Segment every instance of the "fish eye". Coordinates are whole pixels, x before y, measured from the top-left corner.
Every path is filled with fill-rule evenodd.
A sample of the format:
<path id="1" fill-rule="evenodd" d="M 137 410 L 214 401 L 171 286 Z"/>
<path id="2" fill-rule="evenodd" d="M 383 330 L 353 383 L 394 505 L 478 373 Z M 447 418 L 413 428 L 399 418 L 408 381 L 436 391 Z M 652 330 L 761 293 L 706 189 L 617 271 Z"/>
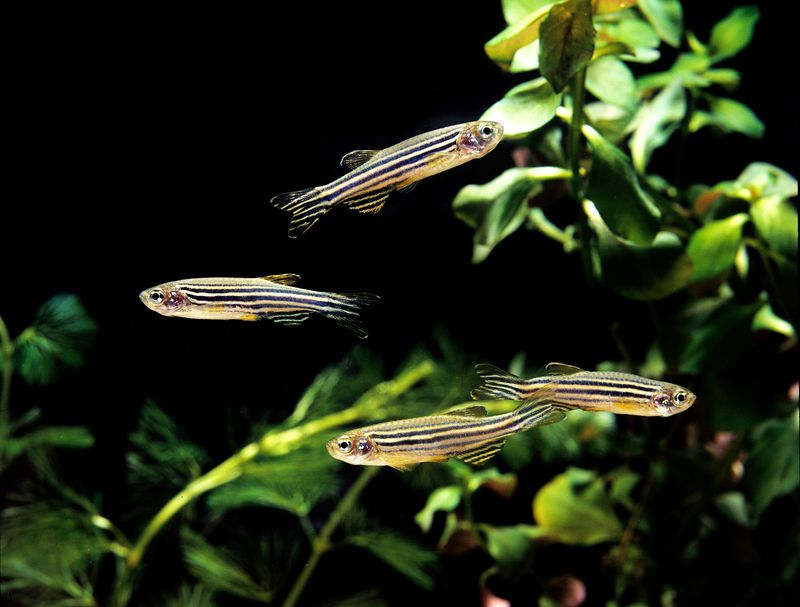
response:
<path id="1" fill-rule="evenodd" d="M 353 445 L 352 441 L 347 439 L 343 439 L 338 442 L 338 447 L 341 452 L 347 453 L 351 451 Z"/>
<path id="2" fill-rule="evenodd" d="M 164 301 L 164 296 L 162 292 L 158 290 L 153 290 L 148 294 L 149 299 L 154 303 L 159 304 Z"/>
<path id="3" fill-rule="evenodd" d="M 684 403 L 686 399 L 686 394 L 683 392 L 677 392 L 674 397 L 676 402 L 680 404 Z"/>
<path id="4" fill-rule="evenodd" d="M 493 132 L 493 130 L 491 126 L 485 125 L 480 130 L 481 135 L 484 137 L 489 137 Z"/>

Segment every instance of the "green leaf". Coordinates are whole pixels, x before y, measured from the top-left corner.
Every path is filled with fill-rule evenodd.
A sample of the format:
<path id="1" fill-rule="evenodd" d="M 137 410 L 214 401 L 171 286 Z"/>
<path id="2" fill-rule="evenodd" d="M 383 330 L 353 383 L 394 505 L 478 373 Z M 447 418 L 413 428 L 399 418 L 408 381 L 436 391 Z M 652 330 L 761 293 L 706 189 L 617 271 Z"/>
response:
<path id="1" fill-rule="evenodd" d="M 505 137 L 515 138 L 525 136 L 547 124 L 554 117 L 561 100 L 561 94 L 556 94 L 544 78 L 537 78 L 514 87 L 500 100 L 487 109 L 480 119 L 497 121 L 503 124 Z"/>
<path id="2" fill-rule="evenodd" d="M 621 504 L 632 511 L 635 505 L 631 496 L 634 489 L 641 480 L 641 475 L 626 468 L 622 468 L 612 473 L 609 496 L 613 502 Z"/>
<path id="3" fill-rule="evenodd" d="M 747 527 L 751 524 L 747 503 L 745 497 L 741 492 L 734 491 L 730 491 L 717 496 L 714 501 L 715 505 L 726 518 L 739 525 Z"/>
<path id="4" fill-rule="evenodd" d="M 683 31 L 683 14 L 681 4 L 679 0 L 639 0 L 638 7 L 652 25 L 662 40 L 674 47 L 679 47 Z"/>
<path id="5" fill-rule="evenodd" d="M 597 252 L 599 256 L 603 282 L 622 295 L 631 299 L 647 301 L 661 299 L 689 285 L 693 271 L 691 259 L 686 255 L 680 239 L 672 232 L 659 232 L 650 245 L 638 245 L 620 238 L 611 232 L 594 206 L 587 201 L 584 205 L 590 225 L 597 236 Z"/>
<path id="6" fill-rule="evenodd" d="M 50 383 L 55 377 L 61 365 L 76 368 L 84 363 L 84 353 L 96 331 L 96 324 L 88 315 L 77 296 L 70 294 L 56 295 L 43 304 L 37 312 L 33 324 L 22 332 L 15 340 L 15 366 L 18 373 L 29 383 L 44 384 Z"/>
<path id="7" fill-rule="evenodd" d="M 367 550 L 423 589 L 430 590 L 434 587 L 434 580 L 430 572 L 438 560 L 434 552 L 395 532 L 385 529 L 375 531 L 361 531 L 348 537 L 347 542 Z"/>
<path id="8" fill-rule="evenodd" d="M 282 509 L 301 517 L 307 516 L 315 505 L 324 499 L 338 495 L 341 488 L 341 480 L 337 474 L 338 467 L 333 459 L 327 456 L 324 450 L 310 449 L 294 453 L 285 459 L 264 460 L 246 465 L 240 477 L 214 490 L 208 497 L 208 505 L 215 515 L 219 516 L 233 509 L 250 506 L 266 506 Z"/>
<path id="9" fill-rule="evenodd" d="M 489 58 L 504 69 L 508 69 L 516 52 L 539 38 L 539 30 L 553 3 L 546 3 L 540 8 L 530 13 L 525 17 L 512 24 L 490 40 L 484 45 L 484 49 Z"/>
<path id="10" fill-rule="evenodd" d="M 743 482 L 750 496 L 754 517 L 759 517 L 774 499 L 792 492 L 800 481 L 800 463 L 798 459 L 798 446 L 800 439 L 800 418 L 797 409 L 787 418 L 768 420 L 754 432 L 754 443 L 748 454 Z"/>
<path id="11" fill-rule="evenodd" d="M 539 41 L 537 40 L 532 43 L 519 49 L 515 54 L 508 70 L 512 73 L 520 73 L 534 70 L 539 68 Z"/>
<path id="12" fill-rule="evenodd" d="M 463 488 L 458 486 L 446 486 L 437 488 L 430 494 L 424 508 L 416 514 L 415 521 L 422 531 L 426 532 L 430 531 L 435 513 L 440 511 L 445 512 L 451 512 L 457 508 L 461 501 L 463 493 Z"/>
<path id="13" fill-rule="evenodd" d="M 90 448 L 94 443 L 93 437 L 87 428 L 80 426 L 47 426 L 32 431 L 23 436 L 9 439 L 6 449 L 8 459 L 12 459 L 28 449 L 39 447 L 72 448 Z"/>
<path id="14" fill-rule="evenodd" d="M 533 505 L 534 516 L 542 532 L 565 544 L 578 545 L 590 545 L 620 539 L 623 528 L 614 512 L 612 503 L 605 491 L 603 480 L 592 471 L 569 467 L 566 472 L 557 476 L 539 490 L 534 498 Z"/>
<path id="15" fill-rule="evenodd" d="M 685 115 L 687 107 L 685 95 L 681 81 L 676 79 L 667 86 L 650 102 L 642 106 L 637 116 L 636 121 L 637 126 L 629 142 L 633 160 L 633 164 L 637 172 L 644 173 L 654 150 L 665 144 L 671 135 L 680 125 Z"/>
<path id="16" fill-rule="evenodd" d="M 754 27 L 760 16 L 760 12 L 757 6 L 752 5 L 735 8 L 728 16 L 713 27 L 709 44 L 709 52 L 713 61 L 717 62 L 735 55 L 748 46 L 752 38 Z"/>
<path id="17" fill-rule="evenodd" d="M 751 206 L 750 212 L 753 222 L 760 237 L 764 239 L 770 248 L 788 260 L 796 260 L 798 249 L 798 212 L 789 201 L 775 195 L 771 195 L 757 199 Z"/>
<path id="18" fill-rule="evenodd" d="M 215 547 L 206 542 L 203 537 L 184 527 L 181 532 L 182 547 L 186 564 L 190 572 L 207 586 L 213 589 L 226 592 L 233 595 L 260 602 L 271 602 L 273 594 L 254 581 L 250 575 L 237 561 L 235 554 L 227 550 Z"/>
<path id="19" fill-rule="evenodd" d="M 657 49 L 660 43 L 659 37 L 655 30 L 646 21 L 639 19 L 626 19 L 618 22 L 598 23 L 598 40 L 604 40 L 615 41 L 633 49 L 634 55 L 626 58 L 627 61 L 643 63 L 650 63 L 655 61 L 661 56 Z"/>
<path id="20" fill-rule="evenodd" d="M 755 138 L 761 138 L 764 133 L 764 125 L 753 112 L 750 108 L 734 100 L 709 96 L 710 112 L 697 111 L 693 114 L 689 124 L 689 131 L 695 132 L 706 126 L 716 127 L 725 132 L 737 132 Z"/>
<path id="21" fill-rule="evenodd" d="M 473 263 L 478 263 L 484 260 L 498 243 L 518 229 L 524 223 L 528 210 L 527 201 L 541 190 L 541 179 L 553 173 L 549 167 L 537 167 L 535 168 L 517 168 L 509 169 L 487 184 L 465 186 L 457 195 L 453 202 L 454 212 L 457 217 L 475 229 Z"/>
<path id="22" fill-rule="evenodd" d="M 700 282 L 718 277 L 733 267 L 734 261 L 742 239 L 743 227 L 750 217 L 745 213 L 740 213 L 730 217 L 710 222 L 693 233 L 687 247 L 687 253 L 691 259 L 694 267 L 692 282 Z"/>
<path id="23" fill-rule="evenodd" d="M 586 86 L 587 90 L 600 100 L 627 109 L 633 109 L 638 101 L 637 88 L 635 80 L 631 71 L 620 59 L 612 56 L 604 56 L 592 62 L 587 69 Z"/>
<path id="24" fill-rule="evenodd" d="M 592 148 L 593 155 L 592 166 L 587 189 L 587 195 L 593 202 L 606 225 L 616 234 L 637 244 L 650 243 L 658 231 L 660 224 L 660 212 L 641 187 L 628 157 L 617 147 L 603 138 L 599 133 L 586 125 L 583 130 Z"/>
<path id="25" fill-rule="evenodd" d="M 788 338 L 793 339 L 795 335 L 794 327 L 787 321 L 776 315 L 768 301 L 760 308 L 753 318 L 752 327 L 754 331 L 762 330 L 771 331 L 783 335 Z"/>
<path id="26" fill-rule="evenodd" d="M 165 607 L 215 607 L 214 595 L 215 591 L 202 584 L 189 585 L 184 583 L 180 588 L 177 594 L 164 598 L 161 604 Z"/>
<path id="27" fill-rule="evenodd" d="M 553 0 L 501 0 L 502 8 L 504 17 L 508 25 L 512 25 L 527 18 L 530 14 L 553 4 Z"/>
<path id="28" fill-rule="evenodd" d="M 525 570 L 534 549 L 534 539 L 542 535 L 542 530 L 534 526 L 521 524 L 504 527 L 499 527 L 481 523 L 480 529 L 486 536 L 486 544 L 488 552 L 500 568 L 503 573 L 514 578 Z"/>
<path id="29" fill-rule="evenodd" d="M 590 124 L 599 131 L 602 136 L 607 140 L 614 143 L 619 142 L 626 134 L 627 129 L 633 117 L 631 112 L 616 105 L 600 102 L 592 102 L 584 105 L 584 111 Z"/>
<path id="30" fill-rule="evenodd" d="M 592 11 L 591 0 L 567 0 L 552 7 L 546 19 L 542 22 L 540 32 L 540 71 L 557 93 L 562 92 L 572 77 L 590 62 L 594 51 L 595 33 L 592 21 Z"/>

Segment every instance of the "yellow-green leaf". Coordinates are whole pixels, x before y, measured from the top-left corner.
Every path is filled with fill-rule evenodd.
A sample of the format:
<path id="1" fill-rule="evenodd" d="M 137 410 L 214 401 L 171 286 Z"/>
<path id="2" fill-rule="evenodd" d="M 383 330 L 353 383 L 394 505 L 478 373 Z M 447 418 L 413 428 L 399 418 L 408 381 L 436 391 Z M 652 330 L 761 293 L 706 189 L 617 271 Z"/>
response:
<path id="1" fill-rule="evenodd" d="M 686 112 L 686 102 L 685 93 L 680 79 L 674 79 L 649 103 L 643 105 L 638 114 L 636 120 L 637 126 L 629 142 L 634 166 L 639 173 L 644 173 L 653 151 L 666 143 L 670 136 L 680 125 Z"/>
<path id="2" fill-rule="evenodd" d="M 714 62 L 736 55 L 750 43 L 755 25 L 760 17 L 760 12 L 758 6 L 750 5 L 735 8 L 728 16 L 713 27 L 709 44 L 709 53 Z"/>
<path id="3" fill-rule="evenodd" d="M 503 69 L 508 69 L 516 52 L 520 49 L 530 44 L 539 37 L 539 30 L 553 3 L 548 3 L 524 18 L 514 23 L 491 39 L 484 45 L 484 49 L 488 56 Z"/>
<path id="4" fill-rule="evenodd" d="M 746 213 L 740 213 L 730 217 L 710 222 L 693 233 L 687 247 L 687 253 L 691 259 L 694 267 L 692 282 L 699 282 L 718 277 L 732 268 L 742 237 L 743 226 L 750 219 Z"/>
<path id="5" fill-rule="evenodd" d="M 679 47 L 683 30 L 683 16 L 681 4 L 679 0 L 640 0 L 638 7 L 650 22 L 662 40 L 674 47 Z"/>
<path id="6" fill-rule="evenodd" d="M 721 129 L 726 132 L 738 132 L 754 138 L 761 138 L 764 133 L 764 124 L 749 107 L 737 101 L 727 98 L 721 98 L 709 96 L 710 112 L 695 112 L 692 116 L 689 126 L 690 131 L 695 132 L 705 126 L 713 126 Z"/>
<path id="7" fill-rule="evenodd" d="M 638 100 L 636 83 L 633 74 L 623 61 L 613 56 L 603 56 L 592 62 L 587 69 L 586 86 L 587 90 L 600 100 L 623 108 L 630 109 L 634 108 Z"/>
<path id="8" fill-rule="evenodd" d="M 591 60 L 593 53 L 596 33 L 592 21 L 592 9 L 590 0 L 567 0 L 552 7 L 548 15 L 541 25 L 540 34 L 540 72 L 550 83 L 554 91 L 561 93 L 571 78 Z"/>
<path id="9" fill-rule="evenodd" d="M 488 108 L 481 119 L 497 121 L 503 124 L 505 137 L 509 138 L 522 137 L 527 135 L 546 124 L 554 117 L 561 100 L 561 94 L 556 94 L 544 78 L 538 78 L 514 87 L 499 101 Z"/>

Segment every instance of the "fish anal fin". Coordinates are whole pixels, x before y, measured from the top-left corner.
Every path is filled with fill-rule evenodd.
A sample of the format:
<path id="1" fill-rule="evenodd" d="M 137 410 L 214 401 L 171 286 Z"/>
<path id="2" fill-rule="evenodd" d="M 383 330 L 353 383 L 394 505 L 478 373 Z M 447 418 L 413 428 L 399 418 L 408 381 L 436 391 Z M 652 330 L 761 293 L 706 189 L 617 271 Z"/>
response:
<path id="1" fill-rule="evenodd" d="M 261 279 L 275 283 L 287 285 L 291 285 L 296 283 L 300 280 L 300 276 L 296 274 L 286 273 L 288 274 L 280 274 L 265 276 L 261 277 Z"/>
<path id="2" fill-rule="evenodd" d="M 390 188 L 385 188 L 380 190 L 366 193 L 350 199 L 343 203 L 349 208 L 361 213 L 376 213 L 381 210 L 389 194 L 393 190 Z"/>
<path id="3" fill-rule="evenodd" d="M 585 370 L 576 366 L 555 362 L 551 362 L 545 366 L 548 374 L 553 375 L 566 375 L 578 373 Z"/>
<path id="4" fill-rule="evenodd" d="M 470 417 L 477 418 L 486 416 L 487 412 L 484 406 L 480 405 L 472 405 L 470 406 L 464 407 L 453 410 L 447 411 L 445 415 L 449 415 L 463 417 Z"/>
<path id="5" fill-rule="evenodd" d="M 263 315 L 264 317 L 280 324 L 287 325 L 296 325 L 300 324 L 309 318 L 311 312 L 301 311 L 293 311 L 291 312 L 269 312 Z"/>
<path id="6" fill-rule="evenodd" d="M 340 161 L 340 165 L 350 170 L 352 170 L 363 164 L 375 156 L 380 150 L 354 150 L 344 155 Z"/>
<path id="7" fill-rule="evenodd" d="M 502 449 L 505 444 L 505 439 L 498 439 L 493 441 L 463 452 L 455 456 L 466 463 L 475 465 L 483 463 L 491 459 Z"/>
<path id="8" fill-rule="evenodd" d="M 417 185 L 420 182 L 416 181 L 401 187 L 397 187 L 397 191 L 403 193 L 408 193 L 412 191 Z"/>

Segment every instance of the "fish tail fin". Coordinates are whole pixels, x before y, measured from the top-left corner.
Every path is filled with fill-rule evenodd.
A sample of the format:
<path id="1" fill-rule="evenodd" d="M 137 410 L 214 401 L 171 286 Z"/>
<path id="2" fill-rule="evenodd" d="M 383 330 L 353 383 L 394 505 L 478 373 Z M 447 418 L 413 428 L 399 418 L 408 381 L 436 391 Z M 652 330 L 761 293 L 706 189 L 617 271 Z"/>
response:
<path id="1" fill-rule="evenodd" d="M 283 193 L 275 196 L 269 202 L 277 208 L 292 213 L 292 217 L 288 234 L 290 238 L 296 238 L 306 231 L 330 209 L 330 203 L 320 196 L 318 188 L 309 188 L 307 189 Z"/>
<path id="2" fill-rule="evenodd" d="M 330 294 L 330 305 L 324 314 L 362 340 L 368 336 L 367 329 L 360 317 L 360 313 L 363 308 L 380 300 L 379 296 L 368 293 L 345 293 L 341 294 Z"/>
<path id="3" fill-rule="evenodd" d="M 524 431 L 536 427 L 560 422 L 566 418 L 566 411 L 560 406 L 547 401 L 546 396 L 543 398 L 538 398 L 526 401 L 516 410 L 520 431 Z"/>
<path id="4" fill-rule="evenodd" d="M 527 386 L 527 382 L 519 377 L 492 365 L 486 364 L 480 364 L 475 366 L 476 374 L 484 381 L 482 385 L 472 390 L 471 395 L 473 399 L 496 399 L 523 400 L 530 395 L 531 390 Z"/>

